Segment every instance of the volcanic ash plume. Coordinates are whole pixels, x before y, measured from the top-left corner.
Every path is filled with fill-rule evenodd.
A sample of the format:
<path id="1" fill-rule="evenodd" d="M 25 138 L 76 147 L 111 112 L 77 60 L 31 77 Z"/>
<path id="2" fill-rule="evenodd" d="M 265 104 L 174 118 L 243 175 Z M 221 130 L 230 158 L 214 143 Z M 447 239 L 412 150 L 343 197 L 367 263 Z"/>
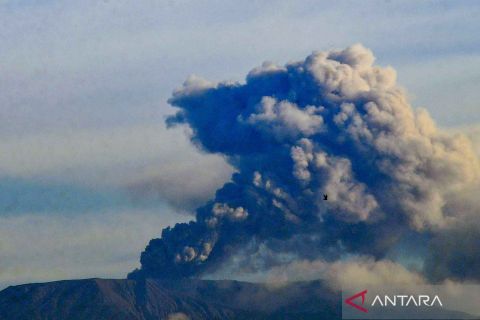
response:
<path id="1" fill-rule="evenodd" d="M 197 276 L 214 271 L 239 251 L 245 252 L 246 260 L 263 252 L 269 252 L 260 263 L 251 263 L 250 268 L 262 268 L 285 260 L 321 258 L 334 261 L 347 254 L 365 255 L 378 259 L 386 255 L 407 234 L 440 234 L 462 219 L 448 202 L 449 195 L 471 188 L 478 183 L 480 175 L 479 161 L 467 139 L 461 135 L 450 136 L 439 131 L 425 110 L 412 111 L 405 93 L 396 83 L 396 73 L 392 68 L 375 66 L 373 53 L 359 44 L 340 51 L 315 52 L 304 60 L 280 66 L 267 62 L 249 72 L 244 83 L 213 83 L 191 76 L 168 102 L 179 109 L 176 115 L 168 119 L 168 125 L 187 124 L 192 130 L 192 142 L 205 152 L 222 154 L 236 170 L 230 181 L 217 191 L 214 199 L 197 209 L 195 221 L 180 224 L 164 229 L 160 239 L 153 239 L 141 255 L 141 268 L 130 276 L 173 277 Z"/>

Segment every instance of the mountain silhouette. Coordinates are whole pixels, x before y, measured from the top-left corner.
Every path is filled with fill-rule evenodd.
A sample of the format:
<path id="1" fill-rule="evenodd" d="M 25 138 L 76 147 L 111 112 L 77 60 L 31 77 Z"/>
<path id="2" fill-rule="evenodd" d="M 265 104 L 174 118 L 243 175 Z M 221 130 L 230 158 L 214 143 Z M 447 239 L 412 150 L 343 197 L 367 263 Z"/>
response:
<path id="1" fill-rule="evenodd" d="M 340 297 L 330 291 L 319 281 L 290 283 L 286 285 L 273 286 L 269 284 L 221 280 L 217 281 L 189 279 L 173 280 L 161 280 L 155 279 L 133 280 L 86 279 L 22 285 L 9 287 L 0 292 L 0 320 L 27 320 L 43 319 L 56 320 L 85 319 L 108 319 L 143 320 L 164 319 L 169 320 L 238 319 L 333 319 L 341 318 Z"/>

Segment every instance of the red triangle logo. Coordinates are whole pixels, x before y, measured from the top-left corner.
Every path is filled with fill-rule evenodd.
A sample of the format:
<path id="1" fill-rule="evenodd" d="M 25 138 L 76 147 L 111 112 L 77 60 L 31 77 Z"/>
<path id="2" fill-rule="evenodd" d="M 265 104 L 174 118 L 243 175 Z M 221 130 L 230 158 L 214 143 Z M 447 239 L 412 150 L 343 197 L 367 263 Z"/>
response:
<path id="1" fill-rule="evenodd" d="M 363 291 L 358 293 L 350 297 L 345 300 L 345 303 L 365 313 L 368 313 L 368 310 L 362 306 L 364 305 L 367 290 L 365 290 Z M 361 297 L 361 305 L 359 305 L 353 302 L 353 300 L 357 299 L 357 298 Z"/>

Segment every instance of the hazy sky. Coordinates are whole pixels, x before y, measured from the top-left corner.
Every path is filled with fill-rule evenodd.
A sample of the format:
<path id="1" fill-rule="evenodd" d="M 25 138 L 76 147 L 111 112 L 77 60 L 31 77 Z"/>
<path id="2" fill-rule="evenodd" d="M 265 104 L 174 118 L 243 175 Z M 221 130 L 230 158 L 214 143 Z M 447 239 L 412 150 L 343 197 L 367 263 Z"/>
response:
<path id="1" fill-rule="evenodd" d="M 380 65 L 391 65 L 397 70 L 400 83 L 407 88 L 414 106 L 426 107 L 440 126 L 457 127 L 480 123 L 479 101 L 480 65 L 480 4 L 476 1 L 369 1 L 365 2 L 273 1 L 23 1 L 0 0 L 0 207 L 0 285 L 52 279 L 99 276 L 122 277 L 137 265 L 140 252 L 150 238 L 157 236 L 163 227 L 175 221 L 187 220 L 189 212 L 208 197 L 229 177 L 230 169 L 219 156 L 203 155 L 190 146 L 182 129 L 166 130 L 163 124 L 164 116 L 173 112 L 166 102 L 173 91 L 192 73 L 214 80 L 231 79 L 241 81 L 246 72 L 266 60 L 281 63 L 302 58 L 313 51 L 344 47 L 359 42 L 373 50 Z"/>

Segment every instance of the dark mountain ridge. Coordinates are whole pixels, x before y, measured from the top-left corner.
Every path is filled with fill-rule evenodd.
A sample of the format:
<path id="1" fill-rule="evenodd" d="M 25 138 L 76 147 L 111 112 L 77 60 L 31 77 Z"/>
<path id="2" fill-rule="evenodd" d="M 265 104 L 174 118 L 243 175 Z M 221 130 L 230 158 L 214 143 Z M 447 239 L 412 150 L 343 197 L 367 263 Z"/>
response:
<path id="1" fill-rule="evenodd" d="M 169 280 L 151 279 L 137 280 L 84 279 L 22 285 L 9 287 L 0 292 L 0 320 L 71 319 L 130 319 L 135 320 L 166 319 L 170 320 L 201 319 L 331 319 L 340 318 L 340 297 L 326 289 L 320 281 L 304 282 L 297 282 L 275 287 L 265 284 L 225 280 L 216 281 L 191 279 Z"/>

